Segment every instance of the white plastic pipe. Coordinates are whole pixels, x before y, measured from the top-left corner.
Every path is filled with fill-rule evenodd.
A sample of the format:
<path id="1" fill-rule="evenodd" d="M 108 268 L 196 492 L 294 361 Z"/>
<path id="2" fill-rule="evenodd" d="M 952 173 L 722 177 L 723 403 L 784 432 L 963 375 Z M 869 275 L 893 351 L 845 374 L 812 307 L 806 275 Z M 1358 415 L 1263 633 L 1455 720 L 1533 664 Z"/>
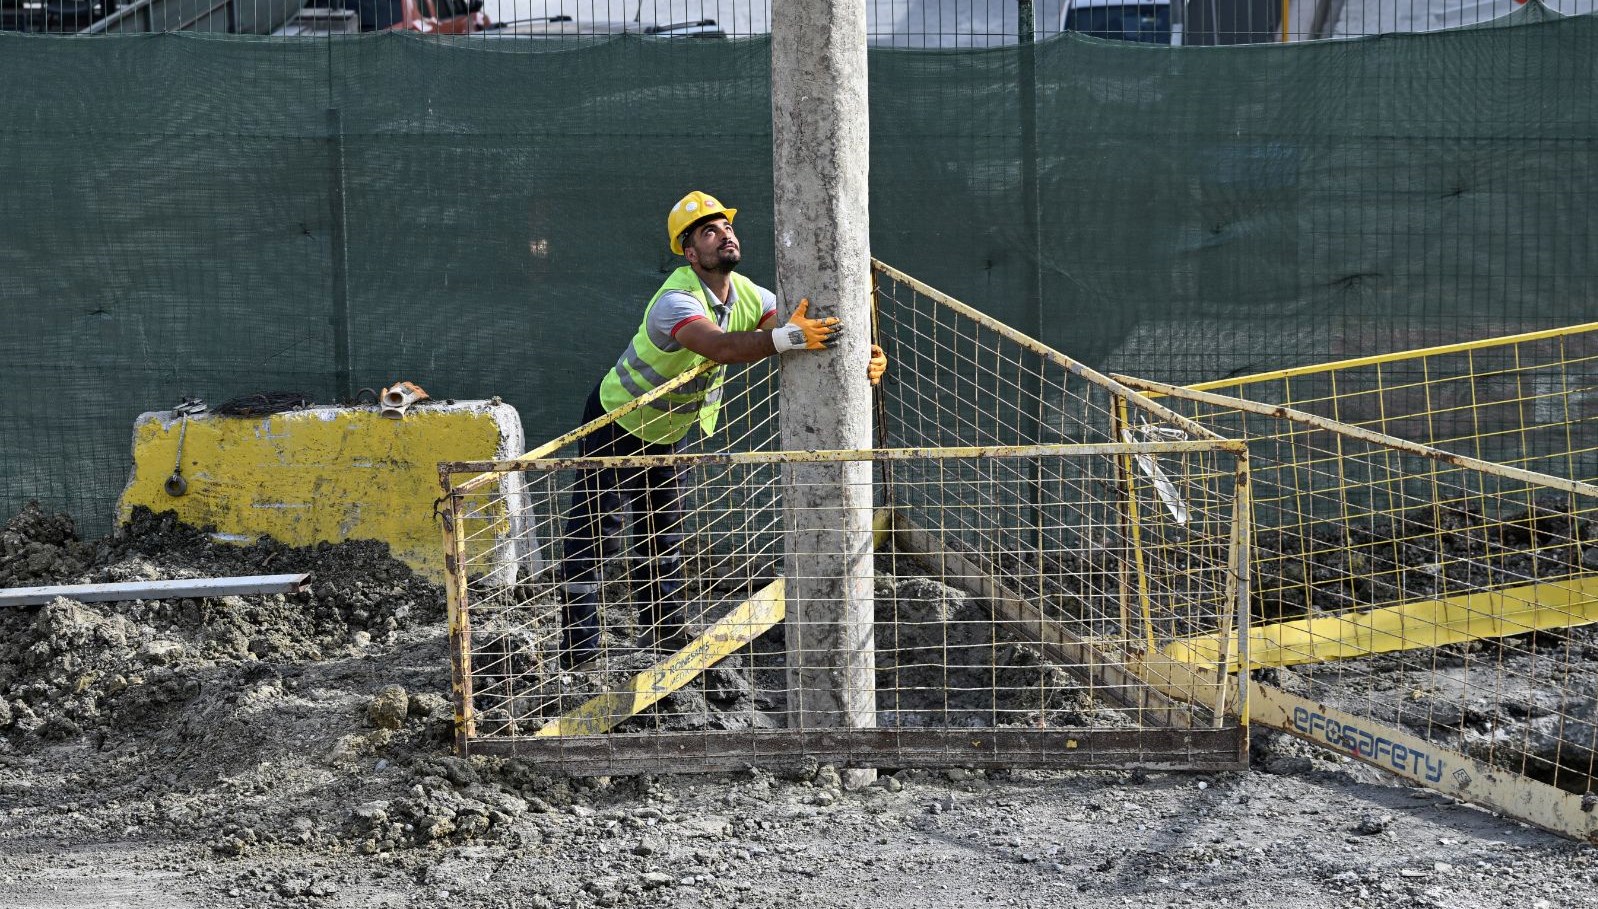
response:
<path id="1" fill-rule="evenodd" d="M 426 393 L 412 383 L 402 382 L 384 389 L 380 398 L 380 413 L 384 418 L 401 419 L 412 404 L 427 397 Z"/>

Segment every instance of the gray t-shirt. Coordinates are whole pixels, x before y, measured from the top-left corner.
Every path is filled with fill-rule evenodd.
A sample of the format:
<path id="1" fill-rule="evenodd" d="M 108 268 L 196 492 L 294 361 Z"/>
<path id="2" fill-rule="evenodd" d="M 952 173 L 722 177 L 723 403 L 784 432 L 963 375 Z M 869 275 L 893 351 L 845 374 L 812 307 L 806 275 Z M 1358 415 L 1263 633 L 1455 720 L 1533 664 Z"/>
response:
<path id="1" fill-rule="evenodd" d="M 646 319 L 646 331 L 651 342 L 662 351 L 671 352 L 681 349 L 681 345 L 674 339 L 675 332 L 690 321 L 705 317 L 701 302 L 692 294 L 684 291 L 675 290 L 664 293 L 651 307 Z M 776 298 L 772 291 L 756 285 L 762 305 L 762 321 L 776 311 Z M 715 296 L 706 287 L 705 294 L 713 303 L 717 323 L 725 331 L 731 306 L 715 302 Z"/>

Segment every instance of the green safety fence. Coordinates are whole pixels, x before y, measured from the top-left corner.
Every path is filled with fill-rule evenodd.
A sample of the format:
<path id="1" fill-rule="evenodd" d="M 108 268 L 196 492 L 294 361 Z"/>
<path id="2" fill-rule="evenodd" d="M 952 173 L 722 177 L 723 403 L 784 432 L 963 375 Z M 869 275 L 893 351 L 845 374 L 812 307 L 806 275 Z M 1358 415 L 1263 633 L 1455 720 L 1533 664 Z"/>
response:
<path id="1" fill-rule="evenodd" d="M 747 274 L 770 287 L 773 277 L 768 40 L 455 41 L 397 33 L 303 42 L 158 33 L 91 40 L 0 34 L 0 382 L 0 512 L 34 499 L 103 531 L 127 471 L 133 418 L 195 394 L 213 403 L 252 392 L 295 391 L 329 403 L 404 377 L 447 399 L 501 397 L 519 409 L 530 440 L 574 426 L 586 393 L 622 348 L 661 279 L 677 264 L 666 247 L 664 213 L 685 190 L 702 187 L 738 207 Z M 872 254 L 1096 367 L 1182 382 L 1590 320 L 1597 309 L 1598 18 L 1555 18 L 1534 3 L 1496 28 L 1280 46 L 1163 48 L 1068 37 L 987 50 L 870 52 Z"/>

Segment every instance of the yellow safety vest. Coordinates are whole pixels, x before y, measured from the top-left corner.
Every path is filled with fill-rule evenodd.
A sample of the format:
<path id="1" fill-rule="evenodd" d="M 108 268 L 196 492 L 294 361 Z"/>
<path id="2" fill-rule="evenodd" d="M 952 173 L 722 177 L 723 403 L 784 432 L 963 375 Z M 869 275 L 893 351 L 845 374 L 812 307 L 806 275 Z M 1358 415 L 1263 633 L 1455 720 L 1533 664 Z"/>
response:
<path id="1" fill-rule="evenodd" d="M 664 352 L 648 338 L 648 310 L 668 291 L 686 291 L 698 299 L 706 318 L 716 321 L 712 298 L 692 268 L 684 265 L 673 272 L 654 295 L 630 344 L 603 379 L 600 388 L 601 402 L 607 412 L 618 408 L 675 377 L 698 367 L 706 358 L 686 348 Z M 682 387 L 624 415 L 616 423 L 650 444 L 670 444 L 678 441 L 698 422 L 707 437 L 715 431 L 718 422 L 725 368 L 719 366 Z M 730 275 L 729 315 L 722 329 L 729 332 L 755 330 L 765 312 L 756 284 L 735 272 Z"/>

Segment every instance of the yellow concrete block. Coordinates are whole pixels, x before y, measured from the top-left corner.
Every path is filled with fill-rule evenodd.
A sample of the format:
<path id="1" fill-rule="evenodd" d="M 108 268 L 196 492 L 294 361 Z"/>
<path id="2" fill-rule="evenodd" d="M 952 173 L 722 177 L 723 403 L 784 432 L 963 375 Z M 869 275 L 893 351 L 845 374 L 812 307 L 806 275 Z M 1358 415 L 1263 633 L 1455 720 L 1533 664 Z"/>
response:
<path id="1" fill-rule="evenodd" d="M 471 401 L 414 408 L 401 421 L 381 417 L 375 407 L 318 407 L 259 417 L 201 415 L 183 419 L 171 411 L 142 413 L 133 429 L 133 474 L 118 503 L 118 521 L 126 521 L 140 504 L 158 512 L 172 510 L 187 524 L 216 526 L 219 539 L 244 543 L 265 535 L 294 546 L 368 538 L 387 542 L 394 556 L 431 580 L 443 581 L 442 535 L 432 507 L 441 494 L 436 466 L 440 461 L 500 459 L 519 455 L 525 446 L 518 413 L 510 405 Z M 513 563 L 534 549 L 510 537 L 510 516 L 521 508 L 521 474 L 507 474 L 491 519 L 495 532 L 480 538 Z M 182 473 L 188 489 L 182 496 L 170 496 L 164 487 L 177 462 L 180 436 Z"/>

